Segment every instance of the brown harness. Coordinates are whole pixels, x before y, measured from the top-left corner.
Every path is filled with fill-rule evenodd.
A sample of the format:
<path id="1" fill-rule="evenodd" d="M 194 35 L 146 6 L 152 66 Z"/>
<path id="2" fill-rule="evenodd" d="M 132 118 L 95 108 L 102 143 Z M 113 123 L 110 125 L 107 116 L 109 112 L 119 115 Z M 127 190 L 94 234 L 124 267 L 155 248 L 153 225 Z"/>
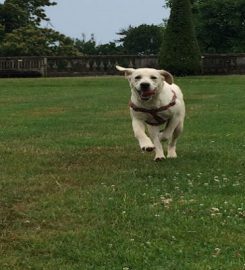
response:
<path id="1" fill-rule="evenodd" d="M 176 104 L 177 95 L 176 94 L 172 89 L 173 95 L 172 99 L 170 103 L 166 105 L 156 109 L 148 109 L 137 107 L 130 99 L 129 105 L 134 111 L 139 112 L 147 113 L 151 115 L 156 121 L 156 123 L 148 122 L 150 121 L 145 121 L 146 123 L 150 125 L 155 126 L 161 125 L 166 123 L 169 119 L 163 118 L 158 115 L 156 115 L 160 112 L 168 110 L 168 109 Z"/>

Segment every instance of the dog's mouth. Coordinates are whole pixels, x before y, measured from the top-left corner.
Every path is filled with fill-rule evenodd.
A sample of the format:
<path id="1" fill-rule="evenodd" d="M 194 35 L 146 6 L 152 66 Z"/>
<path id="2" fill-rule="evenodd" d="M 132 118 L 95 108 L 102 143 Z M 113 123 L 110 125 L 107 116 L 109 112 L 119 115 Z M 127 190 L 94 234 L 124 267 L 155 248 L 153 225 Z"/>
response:
<path id="1" fill-rule="evenodd" d="M 152 98 L 156 93 L 156 89 L 153 89 L 153 90 L 149 88 L 148 89 L 138 90 L 137 91 L 139 95 L 142 100 L 148 100 Z"/>

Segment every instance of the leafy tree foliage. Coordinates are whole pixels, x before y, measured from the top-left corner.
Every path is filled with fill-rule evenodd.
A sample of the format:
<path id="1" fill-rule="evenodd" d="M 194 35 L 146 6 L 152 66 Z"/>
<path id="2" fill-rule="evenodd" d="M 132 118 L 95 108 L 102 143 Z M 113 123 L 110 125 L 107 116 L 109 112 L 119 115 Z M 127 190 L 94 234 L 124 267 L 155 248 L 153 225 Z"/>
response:
<path id="1" fill-rule="evenodd" d="M 4 27 L 1 23 L 0 26 L 0 45 L 2 41 L 3 41 L 5 33 L 4 31 Z"/>
<path id="2" fill-rule="evenodd" d="M 40 24 L 42 20 L 49 21 L 45 13 L 45 7 L 55 5 L 56 3 L 50 0 L 5 0 L 4 4 L 0 4 L 0 51 L 2 56 L 25 56 L 56 55 L 75 55 L 79 54 L 78 50 L 74 47 L 74 41 L 54 30 L 46 28 L 41 28 Z"/>
<path id="3" fill-rule="evenodd" d="M 196 74 L 200 73 L 200 53 L 194 29 L 192 18 L 191 5 L 189 0 L 172 0 L 172 5 L 171 10 L 170 17 L 167 24 L 160 53 L 160 65 L 164 68 L 175 74 L 181 75 Z"/>
<path id="4" fill-rule="evenodd" d="M 121 36 L 121 38 L 117 42 L 121 42 L 123 47 L 124 47 L 125 53 L 130 54 L 158 54 L 160 45 L 162 41 L 163 29 L 163 27 L 155 25 L 149 25 L 143 24 L 135 28 L 131 26 L 127 29 L 123 29 L 117 34 Z"/>
<path id="5" fill-rule="evenodd" d="M 78 51 L 82 54 L 87 55 L 119 55 L 124 53 L 124 50 L 122 46 L 118 46 L 115 42 L 110 42 L 106 44 L 99 44 L 99 45 L 96 43 L 94 35 L 92 34 L 89 40 L 86 40 L 86 38 L 84 34 L 83 33 L 83 38 L 82 40 L 76 39 L 75 42 L 75 46 Z"/>
<path id="6" fill-rule="evenodd" d="M 124 49 L 125 48 L 121 45 L 118 45 L 114 42 L 108 42 L 110 43 L 98 45 L 96 49 L 97 49 L 97 54 L 100 55 L 120 55 L 125 54 Z"/>
<path id="7" fill-rule="evenodd" d="M 73 40 L 51 29 L 43 28 L 38 28 L 29 24 L 28 26 L 22 27 L 15 30 L 10 33 L 6 34 L 1 46 L 0 49 L 1 54 L 7 56 L 56 56 L 60 55 L 64 56 L 69 55 L 78 55 L 79 53 L 74 46 Z"/>
<path id="8" fill-rule="evenodd" d="M 198 41 L 200 48 L 203 53 L 228 53 L 245 52 L 245 0 L 191 0 L 195 27 Z M 166 0 L 166 5 L 171 8 L 173 0 Z"/>
<path id="9" fill-rule="evenodd" d="M 94 40 L 90 40 L 86 41 L 77 39 L 75 41 L 75 47 L 81 54 L 86 55 L 120 55 L 124 53 L 124 48 L 121 46 L 117 46 L 115 42 L 110 42 L 106 44 L 103 44 L 97 45 L 95 41 Z"/>
<path id="10" fill-rule="evenodd" d="M 44 8 L 47 6 L 51 6 L 57 4 L 48 0 L 5 0 L 4 4 L 0 4 L 0 21 L 3 26 L 4 24 L 5 32 L 9 33 L 16 29 L 32 24 L 36 26 L 40 26 L 41 21 L 44 20 L 48 21 L 49 20 L 46 16 Z"/>
<path id="11" fill-rule="evenodd" d="M 195 21 L 197 36 L 202 52 L 221 53 L 241 52 L 245 52 L 245 0 L 195 0 L 193 6 L 195 17 Z"/>
<path id="12" fill-rule="evenodd" d="M 92 38 L 87 41 L 84 38 L 83 40 L 77 39 L 75 41 L 75 46 L 78 51 L 82 54 L 89 55 L 96 55 L 97 53 L 96 45 L 96 41 Z"/>
<path id="13" fill-rule="evenodd" d="M 14 30 L 27 25 L 28 23 L 28 16 L 25 11 L 26 10 L 21 9 L 21 7 L 12 1 L 5 1 L 5 3 L 4 4 L 0 4 L 0 22 L 3 27 L 5 33 L 9 33 L 13 31 Z"/>

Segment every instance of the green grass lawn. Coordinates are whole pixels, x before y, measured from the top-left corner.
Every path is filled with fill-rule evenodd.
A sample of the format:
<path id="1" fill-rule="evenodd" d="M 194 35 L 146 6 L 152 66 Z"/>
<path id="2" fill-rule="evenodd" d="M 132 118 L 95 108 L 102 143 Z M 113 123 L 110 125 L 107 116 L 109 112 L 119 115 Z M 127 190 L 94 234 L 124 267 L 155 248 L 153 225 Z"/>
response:
<path id="1" fill-rule="evenodd" d="M 31 79 L 5 79 L 0 81 L 0 260 L 0 269 L 69 270 L 200 270 L 240 270 L 245 269 L 245 190 L 244 186 L 245 164 L 245 135 L 244 130 L 245 108 L 245 76 L 195 77 L 180 78 L 176 80 L 183 90 L 185 96 L 187 113 L 184 132 L 177 145 L 178 159 L 154 163 L 154 153 L 141 153 L 136 140 L 133 136 L 128 108 L 128 102 L 130 94 L 127 82 L 123 77 Z"/>

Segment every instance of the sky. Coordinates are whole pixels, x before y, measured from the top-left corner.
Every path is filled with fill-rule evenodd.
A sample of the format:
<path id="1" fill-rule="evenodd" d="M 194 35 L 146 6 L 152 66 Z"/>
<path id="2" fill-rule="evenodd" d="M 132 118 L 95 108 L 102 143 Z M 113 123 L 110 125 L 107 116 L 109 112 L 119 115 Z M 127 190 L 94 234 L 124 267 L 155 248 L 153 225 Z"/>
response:
<path id="1" fill-rule="evenodd" d="M 164 9 L 164 0 L 56 0 L 57 5 L 46 8 L 46 14 L 50 19 L 50 23 L 48 26 L 60 32 L 73 38 L 77 38 L 82 39 L 82 34 L 85 34 L 87 40 L 90 39 L 91 34 L 94 34 L 97 44 L 104 44 L 118 39 L 120 37 L 115 34 L 122 28 L 126 28 L 130 25 L 135 26 L 142 24 L 161 24 L 169 15 L 169 10 Z"/>

